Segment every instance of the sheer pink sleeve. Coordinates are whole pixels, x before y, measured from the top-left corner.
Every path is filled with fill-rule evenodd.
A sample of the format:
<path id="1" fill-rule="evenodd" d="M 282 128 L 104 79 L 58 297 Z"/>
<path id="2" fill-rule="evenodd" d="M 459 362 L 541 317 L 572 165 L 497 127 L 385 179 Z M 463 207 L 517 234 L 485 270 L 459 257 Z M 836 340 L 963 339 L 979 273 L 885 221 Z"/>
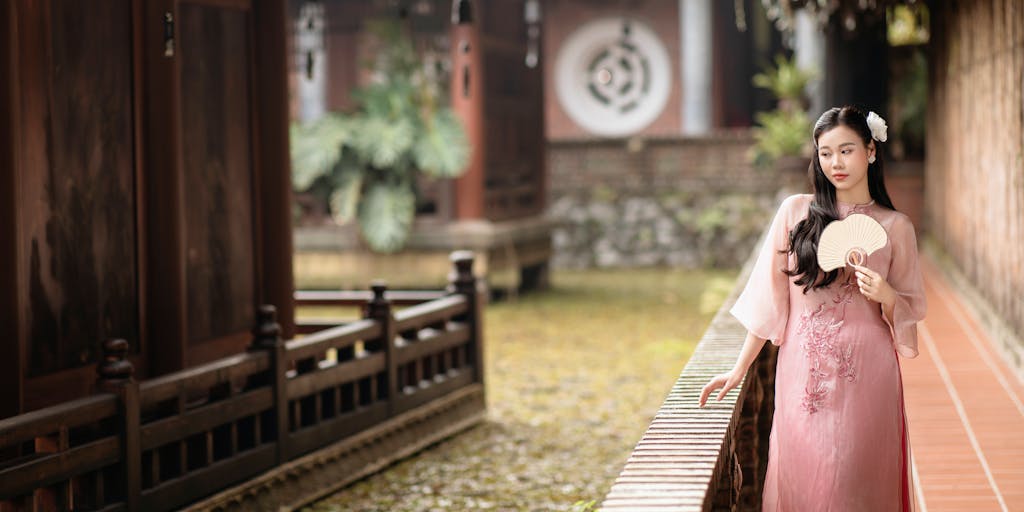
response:
<path id="1" fill-rule="evenodd" d="M 900 216 L 894 223 L 889 233 L 890 241 L 892 245 L 892 256 L 887 281 L 897 291 L 897 297 L 893 312 L 892 322 L 883 314 L 883 318 L 890 328 L 895 349 L 900 356 L 911 358 L 918 356 L 916 323 L 925 317 L 926 303 L 923 281 L 919 265 L 916 235 L 912 224 L 906 217 Z"/>
<path id="2" fill-rule="evenodd" d="M 776 345 L 781 345 L 786 328 L 789 310 L 789 276 L 781 272 L 788 267 L 788 254 L 782 251 L 788 247 L 789 219 L 797 196 L 791 196 L 782 203 L 771 224 L 751 272 L 748 282 L 730 312 L 751 333 L 758 337 L 769 340 Z"/>

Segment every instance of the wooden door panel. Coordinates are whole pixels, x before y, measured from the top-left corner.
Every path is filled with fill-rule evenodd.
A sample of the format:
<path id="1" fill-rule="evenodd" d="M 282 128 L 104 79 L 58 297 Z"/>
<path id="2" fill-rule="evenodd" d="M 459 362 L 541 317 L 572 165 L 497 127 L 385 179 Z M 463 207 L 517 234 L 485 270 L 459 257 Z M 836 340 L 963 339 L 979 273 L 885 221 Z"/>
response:
<path id="1" fill-rule="evenodd" d="M 543 104 L 542 65 L 531 69 L 525 65 L 527 26 L 523 18 L 524 0 L 509 0 L 505 2 L 480 2 L 482 36 L 477 52 L 481 52 L 484 94 L 481 103 L 485 124 L 483 129 L 486 148 L 484 161 L 484 200 L 486 217 L 494 221 L 506 220 L 536 214 L 543 210 L 544 162 L 543 111 L 537 106 Z"/>
<path id="2" fill-rule="evenodd" d="M 184 180 L 187 337 L 190 345 L 241 332 L 248 332 L 253 324 L 256 296 L 253 225 L 253 186 L 250 101 L 250 63 L 249 32 L 249 11 L 182 1 L 178 8 L 181 121 L 181 168 Z"/>
<path id="3" fill-rule="evenodd" d="M 21 268 L 28 270 L 21 303 L 26 310 L 27 373 L 31 378 L 96 362 L 100 343 L 111 336 L 130 339 L 137 350 L 139 329 L 136 239 L 132 50 L 133 39 L 130 1 L 122 0 L 93 5 L 71 0 L 52 0 L 43 12 L 28 10 L 23 14 L 44 31 L 25 31 L 23 43 L 39 45 L 23 54 L 23 135 L 19 185 L 21 225 Z"/>

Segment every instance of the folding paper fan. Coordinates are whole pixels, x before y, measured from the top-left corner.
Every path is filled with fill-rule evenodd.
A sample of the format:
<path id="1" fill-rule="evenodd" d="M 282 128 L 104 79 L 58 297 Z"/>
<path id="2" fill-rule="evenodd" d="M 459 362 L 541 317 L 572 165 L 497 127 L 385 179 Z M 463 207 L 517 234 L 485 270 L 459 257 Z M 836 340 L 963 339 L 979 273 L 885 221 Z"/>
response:
<path id="1" fill-rule="evenodd" d="M 818 265 L 826 272 L 851 264 L 861 265 L 869 255 L 886 245 L 887 235 L 883 227 L 871 217 L 863 214 L 851 214 L 846 219 L 834 221 L 827 225 L 820 236 L 817 253 Z"/>

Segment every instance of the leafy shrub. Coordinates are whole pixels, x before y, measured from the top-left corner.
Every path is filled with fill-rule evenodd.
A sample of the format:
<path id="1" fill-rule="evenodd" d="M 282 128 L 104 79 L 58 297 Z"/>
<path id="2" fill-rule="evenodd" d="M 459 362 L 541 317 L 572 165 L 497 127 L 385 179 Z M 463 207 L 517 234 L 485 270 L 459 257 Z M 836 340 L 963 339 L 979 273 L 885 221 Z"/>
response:
<path id="1" fill-rule="evenodd" d="M 442 104 L 443 96 L 429 69 L 417 54 L 410 39 L 396 22 L 381 21 L 369 24 L 370 30 L 382 43 L 371 66 L 374 82 L 352 93 L 358 107 L 354 113 L 331 113 L 311 123 L 295 123 L 290 128 L 293 189 L 299 192 L 317 190 L 327 195 L 332 216 L 338 224 L 357 220 L 361 235 L 371 249 L 380 252 L 394 252 L 403 248 L 411 229 L 416 207 L 416 178 L 420 174 L 436 178 L 455 178 L 464 172 L 471 151 L 464 129 L 452 110 Z"/>

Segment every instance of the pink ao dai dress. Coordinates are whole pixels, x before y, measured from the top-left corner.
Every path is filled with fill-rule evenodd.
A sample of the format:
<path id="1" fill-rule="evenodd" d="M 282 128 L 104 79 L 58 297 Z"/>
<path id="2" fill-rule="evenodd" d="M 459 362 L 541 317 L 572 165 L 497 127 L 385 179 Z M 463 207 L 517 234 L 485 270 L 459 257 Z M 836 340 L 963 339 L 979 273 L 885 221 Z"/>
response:
<path id="1" fill-rule="evenodd" d="M 866 214 L 878 221 L 888 234 L 888 244 L 867 257 L 866 266 L 882 275 L 898 293 L 891 324 L 882 313 L 880 304 L 861 295 L 851 267 L 828 287 L 804 293 L 781 269 L 795 267 L 795 256 L 777 252 L 788 247 L 788 234 L 807 214 L 813 195 L 801 194 L 787 197 L 774 218 L 746 285 L 730 312 L 752 333 L 779 346 L 775 386 L 775 409 L 771 431 L 767 472 L 762 497 L 763 512 L 846 511 L 911 511 L 915 507 L 901 375 L 897 355 L 910 359 L 918 355 L 916 323 L 924 318 L 926 306 L 914 227 L 906 215 L 877 204 L 858 205 L 838 203 L 841 219 L 854 212 Z"/>

